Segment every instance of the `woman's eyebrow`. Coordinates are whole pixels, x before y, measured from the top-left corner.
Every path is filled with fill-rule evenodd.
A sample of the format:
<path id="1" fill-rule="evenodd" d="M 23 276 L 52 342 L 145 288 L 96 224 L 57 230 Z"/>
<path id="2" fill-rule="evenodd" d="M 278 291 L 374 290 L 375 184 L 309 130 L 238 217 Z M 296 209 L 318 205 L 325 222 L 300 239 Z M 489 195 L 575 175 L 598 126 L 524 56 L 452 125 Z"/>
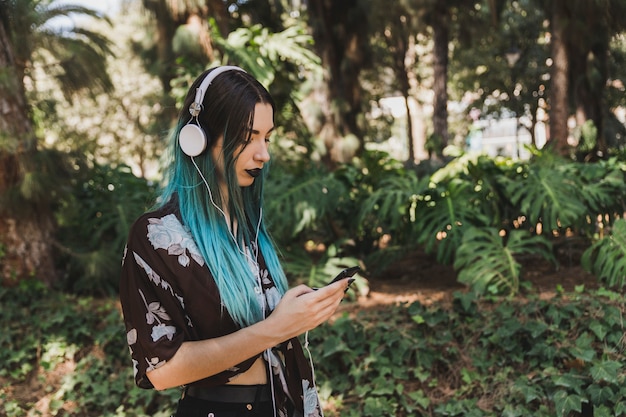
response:
<path id="1" fill-rule="evenodd" d="M 250 131 L 252 135 L 253 134 L 259 135 L 261 132 L 255 129 L 251 129 Z M 271 128 L 267 131 L 267 135 L 274 131 L 275 127 L 276 126 L 272 126 L 272 128 Z"/>

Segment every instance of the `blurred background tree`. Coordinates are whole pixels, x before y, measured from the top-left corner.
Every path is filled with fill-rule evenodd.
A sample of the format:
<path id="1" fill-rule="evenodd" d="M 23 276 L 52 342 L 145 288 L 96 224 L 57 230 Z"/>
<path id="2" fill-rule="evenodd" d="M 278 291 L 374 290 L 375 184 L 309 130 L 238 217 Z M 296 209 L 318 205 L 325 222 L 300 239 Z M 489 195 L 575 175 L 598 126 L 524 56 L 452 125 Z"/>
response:
<path id="1" fill-rule="evenodd" d="M 44 114 L 54 109 L 52 103 L 33 94 L 40 81 L 35 71 L 37 64 L 44 68 L 48 80 L 54 82 L 66 101 L 80 94 L 94 96 L 100 92 L 109 93 L 113 88 L 105 63 L 107 56 L 112 55 L 108 40 L 104 35 L 79 27 L 58 29 L 48 25 L 52 19 L 73 14 L 104 18 L 100 13 L 80 6 L 59 5 L 39 0 L 17 0 L 0 2 L 0 52 L 1 66 L 0 88 L 2 100 L 0 115 L 0 245 L 2 249 L 1 273 L 5 285 L 35 274 L 46 282 L 54 282 L 57 277 L 53 253 L 54 210 L 64 189 L 60 180 L 72 174 L 65 153 L 41 146 L 41 130 L 54 120 L 40 120 L 40 124 L 35 120 L 38 107 Z"/>
<path id="2" fill-rule="evenodd" d="M 341 2 L 282 0 L 117 0 L 106 13 L 60 0 L 1 0 L 0 25 L 2 111 L 0 117 L 0 264 L 4 286 L 33 275 L 47 282 L 78 291 L 116 291 L 116 273 L 128 223 L 151 204 L 151 192 L 160 179 L 160 160 L 181 99 L 193 79 L 207 67 L 226 63 L 240 65 L 264 83 L 278 102 L 274 164 L 277 208 L 292 207 L 292 224 L 281 225 L 286 247 L 302 248 L 313 241 L 320 259 L 369 253 L 384 233 L 354 222 L 361 201 L 384 184 L 383 177 L 403 171 L 423 175 L 448 162 L 452 146 L 462 150 L 475 120 L 516 118 L 516 129 L 527 129 L 535 146 L 536 125 L 548 124 L 548 147 L 569 160 L 596 161 L 623 154 L 625 133 L 623 117 L 626 51 L 623 2 L 586 0 L 581 2 L 522 0 L 397 0 L 353 0 Z M 392 151 L 396 138 L 402 138 L 401 151 Z M 398 167 L 381 148 L 403 163 Z M 401 104 L 396 107 L 385 104 L 398 98 Z M 279 200 L 289 190 L 289 199 Z"/>

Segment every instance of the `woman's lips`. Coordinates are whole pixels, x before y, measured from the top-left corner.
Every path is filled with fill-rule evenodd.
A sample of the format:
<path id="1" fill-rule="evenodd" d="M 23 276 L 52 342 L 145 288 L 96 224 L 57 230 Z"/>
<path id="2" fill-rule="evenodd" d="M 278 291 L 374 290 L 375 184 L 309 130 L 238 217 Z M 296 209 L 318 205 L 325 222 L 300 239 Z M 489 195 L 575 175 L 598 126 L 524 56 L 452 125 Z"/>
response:
<path id="1" fill-rule="evenodd" d="M 247 169 L 246 171 L 251 177 L 255 178 L 259 176 L 261 174 L 262 170 L 260 169 Z"/>

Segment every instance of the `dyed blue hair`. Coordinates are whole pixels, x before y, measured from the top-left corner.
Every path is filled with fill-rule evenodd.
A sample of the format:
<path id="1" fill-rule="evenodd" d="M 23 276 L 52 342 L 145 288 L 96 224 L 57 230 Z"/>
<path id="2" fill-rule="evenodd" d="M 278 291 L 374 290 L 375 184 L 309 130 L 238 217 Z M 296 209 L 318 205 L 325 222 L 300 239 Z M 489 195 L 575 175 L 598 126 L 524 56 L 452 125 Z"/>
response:
<path id="1" fill-rule="evenodd" d="M 229 215 L 231 224 L 227 224 L 224 216 L 212 203 L 207 189 L 191 158 L 183 153 L 178 143 L 179 131 L 191 118 L 188 109 L 194 98 L 196 89 L 211 69 L 198 76 L 192 85 L 182 107 L 177 125 L 170 138 L 171 162 L 166 184 L 159 199 L 161 207 L 177 199 L 184 226 L 188 227 L 215 280 L 223 305 L 235 322 L 244 327 L 263 319 L 263 310 L 254 291 L 257 284 L 246 258 L 241 250 L 256 240 L 267 267 L 279 291 L 283 294 L 287 289 L 287 281 L 262 217 L 263 189 L 268 163 L 250 187 L 240 187 L 234 168 L 238 151 L 250 141 L 255 107 L 259 103 L 269 104 L 275 109 L 273 100 L 268 92 L 256 79 L 243 71 L 227 71 L 217 76 L 206 92 L 198 121 L 207 136 L 207 149 L 194 159 L 206 180 L 215 203 Z M 222 153 L 228 196 L 222 195 L 217 176 L 217 161 L 213 160 L 211 151 L 222 134 L 224 139 Z M 236 221 L 237 227 L 235 236 L 239 246 L 234 241 L 230 231 Z"/>

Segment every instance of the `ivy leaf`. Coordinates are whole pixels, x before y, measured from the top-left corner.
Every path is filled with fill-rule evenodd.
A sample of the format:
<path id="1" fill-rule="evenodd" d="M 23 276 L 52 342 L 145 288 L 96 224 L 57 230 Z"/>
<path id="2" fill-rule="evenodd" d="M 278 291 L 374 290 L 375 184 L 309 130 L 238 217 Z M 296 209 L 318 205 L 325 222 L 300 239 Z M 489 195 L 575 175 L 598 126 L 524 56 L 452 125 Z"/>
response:
<path id="1" fill-rule="evenodd" d="M 567 416 L 572 411 L 581 412 L 583 399 L 581 396 L 575 394 L 569 395 L 566 391 L 560 390 L 555 393 L 554 398 L 556 411 L 559 416 Z"/>
<path id="2" fill-rule="evenodd" d="M 592 377 L 594 381 L 605 381 L 611 383 L 617 383 L 618 379 L 617 375 L 622 366 L 621 362 L 613 361 L 604 361 L 599 363 L 592 366 L 590 371 Z"/>
<path id="3" fill-rule="evenodd" d="M 593 404 L 603 404 L 610 403 L 611 399 L 615 397 L 614 391 L 608 386 L 601 386 L 597 384 L 591 384 L 587 389 Z"/>
<path id="4" fill-rule="evenodd" d="M 570 374 L 566 374 L 562 375 L 554 377 L 554 384 L 559 386 L 572 389 L 577 392 L 581 392 L 581 386 L 583 382 L 580 378 Z"/>
<path id="5" fill-rule="evenodd" d="M 593 320 L 589 325 L 589 327 L 600 341 L 604 340 L 605 337 L 608 332 L 608 330 L 602 323 L 597 320 Z"/>
<path id="6" fill-rule="evenodd" d="M 539 391 L 533 383 L 532 385 L 525 381 L 517 381 L 515 384 L 515 388 L 523 395 L 526 403 L 529 403 L 537 399 L 541 398 Z"/>

